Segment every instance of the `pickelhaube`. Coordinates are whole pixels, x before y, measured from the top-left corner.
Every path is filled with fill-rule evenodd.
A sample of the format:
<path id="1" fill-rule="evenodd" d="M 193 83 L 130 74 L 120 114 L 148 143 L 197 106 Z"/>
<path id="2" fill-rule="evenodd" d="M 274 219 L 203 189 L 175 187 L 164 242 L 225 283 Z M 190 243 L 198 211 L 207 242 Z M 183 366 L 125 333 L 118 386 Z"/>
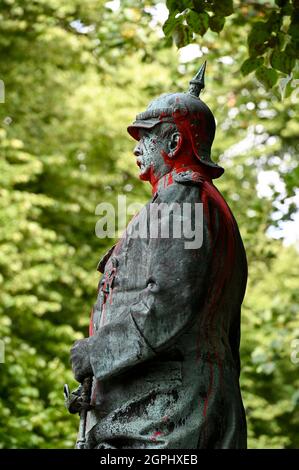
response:
<path id="1" fill-rule="evenodd" d="M 211 147 L 214 139 L 216 126 L 214 116 L 209 108 L 199 97 L 201 90 L 205 87 L 204 78 L 206 66 L 205 62 L 190 83 L 188 92 L 182 93 L 172 93 L 164 94 L 153 100 L 148 106 L 145 112 L 138 114 L 135 121 L 128 128 L 128 132 L 134 139 L 139 140 L 139 128 L 150 129 L 159 124 L 164 122 L 176 124 L 177 130 L 191 141 L 193 150 L 196 156 L 203 165 L 208 169 L 212 178 L 219 178 L 225 170 L 211 160 Z"/>

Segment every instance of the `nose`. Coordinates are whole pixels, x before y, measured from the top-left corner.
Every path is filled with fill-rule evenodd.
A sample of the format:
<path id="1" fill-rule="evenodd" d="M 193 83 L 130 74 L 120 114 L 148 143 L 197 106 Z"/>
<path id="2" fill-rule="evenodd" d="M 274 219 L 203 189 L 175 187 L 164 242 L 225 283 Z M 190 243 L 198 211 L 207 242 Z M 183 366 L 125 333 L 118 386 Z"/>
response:
<path id="1" fill-rule="evenodd" d="M 140 144 L 140 142 L 138 142 L 138 143 L 135 147 L 133 151 L 134 155 L 137 157 L 143 154 Z"/>

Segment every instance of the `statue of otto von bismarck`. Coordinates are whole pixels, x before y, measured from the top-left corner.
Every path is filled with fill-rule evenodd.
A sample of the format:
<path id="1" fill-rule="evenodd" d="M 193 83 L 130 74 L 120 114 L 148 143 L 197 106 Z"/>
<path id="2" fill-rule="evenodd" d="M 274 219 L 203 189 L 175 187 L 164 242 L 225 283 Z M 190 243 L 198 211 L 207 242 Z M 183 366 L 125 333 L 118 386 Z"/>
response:
<path id="1" fill-rule="evenodd" d="M 240 363 L 239 355 L 240 333 L 240 310 L 244 295 L 247 277 L 246 255 L 236 222 L 227 204 L 213 183 L 213 179 L 220 177 L 225 170 L 211 160 L 210 152 L 215 132 L 215 122 L 212 112 L 198 96 L 204 85 L 205 63 L 191 82 L 188 92 L 165 94 L 152 101 L 145 112 L 137 115 L 135 122 L 128 127 L 129 134 L 138 141 L 134 151 L 142 180 L 151 182 L 153 196 L 144 209 L 161 205 L 171 207 L 159 219 L 168 218 L 172 226 L 169 236 L 152 235 L 149 229 L 146 236 L 135 236 L 145 219 L 147 228 L 151 228 L 158 216 L 152 218 L 153 210 L 142 211 L 132 219 L 123 236 L 109 251 L 100 262 L 98 268 L 103 274 L 99 284 L 98 298 L 94 306 L 91 321 L 90 337 L 76 342 L 71 351 L 71 361 L 75 377 L 80 383 L 92 375 L 91 399 L 87 414 L 85 448 L 178 448 L 182 449 L 211 448 L 246 448 L 246 421 L 239 385 Z M 187 222 L 201 231 L 200 243 L 188 243 L 184 234 L 173 236 L 174 229 Z M 72 413 L 80 410 L 82 386 L 70 396 L 68 407 Z"/>

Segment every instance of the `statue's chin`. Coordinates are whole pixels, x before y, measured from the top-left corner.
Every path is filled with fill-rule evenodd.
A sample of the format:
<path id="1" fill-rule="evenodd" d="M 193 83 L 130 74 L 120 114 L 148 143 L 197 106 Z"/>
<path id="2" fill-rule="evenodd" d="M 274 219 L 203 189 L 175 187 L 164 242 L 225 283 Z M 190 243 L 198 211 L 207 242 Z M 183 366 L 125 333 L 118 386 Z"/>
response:
<path id="1" fill-rule="evenodd" d="M 139 178 L 140 180 L 145 181 L 150 181 L 151 179 L 151 168 L 145 168 L 145 169 L 140 171 Z"/>

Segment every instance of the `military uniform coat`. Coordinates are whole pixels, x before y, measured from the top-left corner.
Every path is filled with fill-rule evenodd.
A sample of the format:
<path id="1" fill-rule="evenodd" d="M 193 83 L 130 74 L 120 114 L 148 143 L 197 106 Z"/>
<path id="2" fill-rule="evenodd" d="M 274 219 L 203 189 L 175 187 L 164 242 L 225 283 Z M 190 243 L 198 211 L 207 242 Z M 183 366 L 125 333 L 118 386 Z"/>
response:
<path id="1" fill-rule="evenodd" d="M 194 209 L 196 203 L 203 203 L 203 240 L 200 248 L 186 249 L 184 238 L 136 237 L 134 231 L 140 224 L 140 214 L 133 218 L 123 236 L 101 261 L 99 267 L 103 274 L 99 284 L 99 294 L 93 310 L 89 354 L 94 375 L 92 396 L 93 410 L 88 413 L 87 434 L 87 448 L 168 448 L 185 449 L 208 448 L 246 448 L 246 422 L 239 385 L 240 364 L 239 355 L 240 331 L 240 310 L 245 290 L 247 275 L 246 256 L 236 222 L 224 200 L 211 181 L 204 180 L 200 173 L 188 171 L 166 175 L 164 185 L 148 204 L 177 203 L 182 207 L 187 201 Z M 190 211 L 190 218 L 195 217 L 195 210 Z"/>

